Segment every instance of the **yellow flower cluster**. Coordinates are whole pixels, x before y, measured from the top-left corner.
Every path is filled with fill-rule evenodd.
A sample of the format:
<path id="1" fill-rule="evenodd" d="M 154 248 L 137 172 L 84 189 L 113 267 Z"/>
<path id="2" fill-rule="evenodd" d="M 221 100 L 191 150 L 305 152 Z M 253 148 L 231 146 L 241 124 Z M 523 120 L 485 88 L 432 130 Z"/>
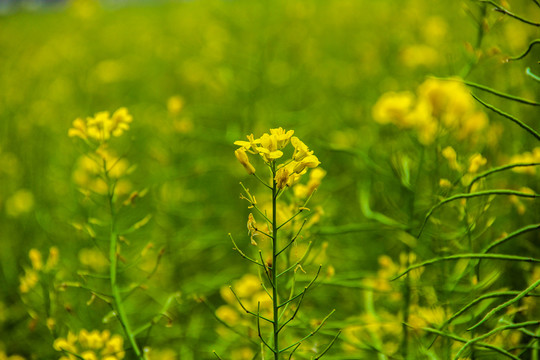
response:
<path id="1" fill-rule="evenodd" d="M 115 111 L 111 117 L 109 112 L 105 111 L 96 113 L 94 117 L 87 117 L 86 121 L 80 118 L 73 121 L 73 127 L 69 129 L 68 136 L 73 137 L 78 137 L 84 140 L 93 140 L 102 143 L 110 139 L 111 136 L 118 137 L 128 130 L 133 118 L 125 107 L 122 107 Z"/>
<path id="2" fill-rule="evenodd" d="M 44 272 L 48 272 L 55 268 L 58 263 L 59 259 L 59 252 L 57 247 L 51 247 L 49 251 L 49 255 L 45 264 L 43 264 L 42 255 L 40 251 L 36 249 L 31 249 L 29 252 L 29 257 L 32 267 L 25 269 L 25 275 L 20 277 L 20 282 L 19 289 L 22 294 L 27 293 L 34 288 L 39 281 L 40 273 Z"/>
<path id="3" fill-rule="evenodd" d="M 119 360 L 124 358 L 125 354 L 123 347 L 124 341 L 120 335 L 116 334 L 112 335 L 108 329 L 101 332 L 94 330 L 90 332 L 83 329 L 77 334 L 69 332 L 66 338 L 57 338 L 53 344 L 53 348 L 58 351 L 63 351 L 65 355 L 58 360 L 73 360 L 77 359 L 92 360 Z"/>
<path id="4" fill-rule="evenodd" d="M 446 81 L 435 79 L 428 79 L 417 88 L 417 96 L 409 92 L 394 93 L 390 92 L 382 95 L 372 109 L 372 113 L 374 120 L 381 124 L 391 123 L 403 129 L 414 129 L 420 142 L 425 145 L 433 143 L 438 135 L 449 133 L 459 140 L 475 141 L 476 135 L 487 127 L 488 123 L 487 116 L 481 111 L 476 110 L 474 101 L 464 84 L 458 81 Z"/>
<path id="5" fill-rule="evenodd" d="M 321 163 L 318 159 L 308 147 L 297 137 L 293 136 L 294 130 L 287 131 L 281 128 L 270 129 L 270 134 L 266 133 L 256 140 L 252 134 L 247 136 L 248 141 L 235 141 L 234 144 L 240 146 L 235 152 L 236 157 L 250 175 L 255 173 L 256 170 L 249 160 L 248 153 L 261 156 L 265 163 L 272 164 L 276 160 L 284 156 L 283 150 L 290 142 L 294 148 L 291 158 L 281 164 L 277 165 L 276 171 L 274 179 L 278 188 L 282 189 L 293 185 L 299 180 L 302 175 L 306 173 L 308 168 L 315 168 Z"/>
<path id="6" fill-rule="evenodd" d="M 478 153 L 474 153 L 469 157 L 467 167 L 458 161 L 458 157 L 455 149 L 450 146 L 446 146 L 441 152 L 442 156 L 448 161 L 448 165 L 450 169 L 463 173 L 461 180 L 462 185 L 468 185 L 473 178 L 478 172 L 480 168 L 487 164 L 487 159 Z M 447 179 L 440 179 L 439 183 L 441 187 L 445 188 L 449 188 L 452 186 L 451 182 Z"/>

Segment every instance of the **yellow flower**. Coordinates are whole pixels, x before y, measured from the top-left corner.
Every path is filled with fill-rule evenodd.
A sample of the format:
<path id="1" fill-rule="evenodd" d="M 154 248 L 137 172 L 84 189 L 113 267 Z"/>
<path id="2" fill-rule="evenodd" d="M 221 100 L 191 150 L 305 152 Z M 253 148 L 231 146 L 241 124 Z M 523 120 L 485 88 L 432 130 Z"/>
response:
<path id="1" fill-rule="evenodd" d="M 31 261 L 33 269 L 38 271 L 42 269 L 43 265 L 41 252 L 39 250 L 35 249 L 31 249 L 29 252 L 29 257 Z"/>
<path id="2" fill-rule="evenodd" d="M 181 97 L 177 95 L 169 98 L 167 102 L 167 108 L 170 115 L 178 115 L 181 111 L 184 105 L 184 101 L 182 97 Z"/>
<path id="3" fill-rule="evenodd" d="M 448 179 L 442 178 L 439 181 L 439 186 L 443 188 L 451 188 L 452 186 L 452 184 Z"/>
<path id="4" fill-rule="evenodd" d="M 455 150 L 450 146 L 448 146 L 442 150 L 442 154 L 444 158 L 446 158 L 449 163 L 450 168 L 454 170 L 460 171 L 461 170 L 461 166 L 457 161 L 457 154 Z"/>
<path id="5" fill-rule="evenodd" d="M 87 131 L 87 127 L 85 121 L 79 118 L 78 118 L 72 122 L 73 127 L 68 130 L 68 136 L 71 137 L 79 137 L 84 140 L 86 140 L 88 136 Z"/>
<path id="6" fill-rule="evenodd" d="M 291 139 L 291 143 L 295 149 L 293 155 L 293 159 L 296 161 L 300 161 L 304 159 L 304 158 L 313 154 L 313 151 L 309 151 L 309 149 L 301 140 L 296 137 L 292 137 Z"/>
<path id="7" fill-rule="evenodd" d="M 31 212 L 34 207 L 35 203 L 34 197 L 33 193 L 28 190 L 24 189 L 19 189 L 5 201 L 5 211 L 8 216 L 13 217 L 18 217 L 24 214 Z"/>
<path id="8" fill-rule="evenodd" d="M 375 121 L 381 124 L 393 123 L 401 127 L 407 128 L 412 126 L 407 120 L 407 116 L 412 110 L 414 102 L 414 95 L 409 92 L 403 92 L 399 93 L 389 92 L 382 95 L 380 99 L 375 104 L 372 111 L 372 115 Z"/>
<path id="9" fill-rule="evenodd" d="M 276 129 L 270 129 L 271 136 L 275 136 L 277 142 L 277 146 L 279 150 L 286 146 L 294 133 L 294 130 L 292 130 L 286 131 L 280 127 Z"/>
<path id="10" fill-rule="evenodd" d="M 477 153 L 477 154 L 472 155 L 469 160 L 469 165 L 468 172 L 472 174 L 476 173 L 480 167 L 486 164 L 487 163 L 487 159 L 482 156 L 483 155 Z"/>
<path id="11" fill-rule="evenodd" d="M 85 121 L 79 118 L 73 121 L 73 127 L 68 130 L 68 137 L 78 137 L 84 140 L 91 139 L 102 143 L 110 139 L 111 136 L 120 137 L 128 128 L 133 119 L 126 108 L 122 107 L 115 111 L 111 117 L 109 113 L 105 111 L 96 113 L 94 117 L 88 117 Z"/>
<path id="12" fill-rule="evenodd" d="M 270 135 L 266 133 L 260 138 L 260 147 L 252 149 L 261 155 L 265 161 L 265 162 L 270 163 L 270 162 L 283 156 L 283 152 L 278 149 L 278 139 L 277 135 Z"/>
<path id="13" fill-rule="evenodd" d="M 236 157 L 247 172 L 250 175 L 255 173 L 255 169 L 251 163 L 249 161 L 245 148 L 240 148 L 236 150 L 235 151 L 235 155 Z"/>
<path id="14" fill-rule="evenodd" d="M 27 293 L 32 289 L 35 287 L 39 280 L 39 276 L 37 272 L 33 270 L 26 270 L 25 272 L 25 276 L 21 277 L 20 278 L 20 284 L 19 289 L 21 293 Z"/>
<path id="15" fill-rule="evenodd" d="M 298 174 L 301 174 L 304 169 L 309 168 L 315 168 L 321 163 L 315 155 L 310 155 L 305 157 L 299 162 L 297 163 L 293 169 L 293 173 L 294 172 Z"/>
<path id="16" fill-rule="evenodd" d="M 287 166 L 282 166 L 276 173 L 275 179 L 276 183 L 276 186 L 281 189 L 285 188 L 289 179 L 290 171 Z"/>
<path id="17" fill-rule="evenodd" d="M 112 123 L 111 130 L 112 134 L 116 137 L 118 137 L 122 135 L 124 131 L 129 130 L 129 124 L 132 122 L 133 118 L 128 112 L 127 108 L 121 107 L 113 113 L 112 120 L 111 118 Z"/>
<path id="18" fill-rule="evenodd" d="M 250 150 L 250 148 L 251 148 L 255 149 L 257 146 L 257 144 L 260 144 L 260 139 L 254 139 L 254 135 L 252 134 L 246 136 L 248 140 L 249 141 L 244 141 L 238 140 L 240 141 L 235 141 L 234 144 L 242 147 L 246 150 Z M 256 152 L 255 153 L 252 149 L 252 153 L 255 154 Z"/>
<path id="19" fill-rule="evenodd" d="M 239 315 L 237 311 L 233 308 L 227 305 L 223 305 L 216 309 L 216 315 L 219 319 L 223 321 L 229 325 L 233 326 L 237 324 L 239 319 Z"/>

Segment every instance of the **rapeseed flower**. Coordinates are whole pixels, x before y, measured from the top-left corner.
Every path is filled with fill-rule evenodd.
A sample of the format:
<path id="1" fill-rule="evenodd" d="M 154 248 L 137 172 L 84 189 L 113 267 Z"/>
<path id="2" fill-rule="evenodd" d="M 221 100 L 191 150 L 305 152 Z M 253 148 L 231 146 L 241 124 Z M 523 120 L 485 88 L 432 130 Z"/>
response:
<path id="1" fill-rule="evenodd" d="M 478 134 L 488 126 L 487 116 L 481 111 L 476 111 L 474 101 L 465 85 L 458 81 L 450 81 L 435 79 L 428 79 L 418 87 L 416 96 L 409 92 L 389 92 L 382 95 L 373 107 L 372 114 L 374 120 L 381 124 L 393 124 L 402 129 L 411 129 L 415 131 L 420 143 L 427 146 L 433 143 L 437 137 L 441 135 L 450 134 L 458 140 L 467 140 L 472 143 L 477 142 Z"/>
<path id="2" fill-rule="evenodd" d="M 53 348 L 58 351 L 63 351 L 65 355 L 60 358 L 60 360 L 74 360 L 77 358 L 82 358 L 86 360 L 120 360 L 125 357 L 124 344 L 123 338 L 117 334 L 112 335 L 108 329 L 101 332 L 97 330 L 89 331 L 83 329 L 77 334 L 69 332 L 66 338 L 57 338 L 53 344 Z"/>
<path id="3" fill-rule="evenodd" d="M 235 156 L 250 176 L 256 172 L 255 168 L 251 163 L 248 154 L 259 155 L 267 165 L 273 164 L 273 178 L 276 183 L 277 188 L 282 189 L 292 186 L 297 183 L 301 176 L 305 174 L 308 168 L 313 169 L 319 166 L 320 161 L 308 147 L 305 143 L 295 136 L 293 130 L 286 130 L 280 127 L 274 129 L 270 129 L 270 133 L 265 133 L 259 138 L 255 139 L 253 134 L 247 135 L 247 141 L 241 140 L 233 142 L 240 148 L 235 150 Z M 275 161 L 283 157 L 284 153 L 283 151 L 290 142 L 294 148 L 291 158 L 280 164 L 276 164 Z"/>
<path id="4" fill-rule="evenodd" d="M 86 141 L 96 141 L 100 144 L 105 142 L 111 138 L 111 136 L 118 137 L 122 135 L 125 131 L 129 130 L 129 125 L 133 119 L 126 108 L 122 107 L 115 111 L 111 116 L 109 112 L 105 111 L 96 113 L 93 117 L 87 117 L 86 121 L 80 118 L 73 121 L 73 127 L 68 130 L 68 136 L 73 137 L 78 137 Z"/>

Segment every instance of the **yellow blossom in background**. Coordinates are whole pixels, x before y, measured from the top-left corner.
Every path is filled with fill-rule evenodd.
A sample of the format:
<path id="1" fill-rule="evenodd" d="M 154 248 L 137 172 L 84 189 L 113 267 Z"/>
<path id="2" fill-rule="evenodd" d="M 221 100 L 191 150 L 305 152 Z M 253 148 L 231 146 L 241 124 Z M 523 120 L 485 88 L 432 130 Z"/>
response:
<path id="1" fill-rule="evenodd" d="M 180 96 L 176 95 L 170 97 L 167 102 L 167 109 L 168 111 L 171 116 L 175 116 L 179 114 L 183 108 L 184 106 L 184 99 Z"/>
<path id="2" fill-rule="evenodd" d="M 32 211 L 34 207 L 35 203 L 34 197 L 33 193 L 26 189 L 19 189 L 12 195 L 6 200 L 5 207 L 6 214 L 11 217 L 18 217 L 28 213 Z"/>
<path id="3" fill-rule="evenodd" d="M 125 131 L 129 129 L 129 125 L 133 119 L 126 108 L 122 107 L 115 111 L 112 116 L 106 111 L 96 113 L 94 117 L 89 117 L 85 120 L 79 118 L 73 121 L 73 127 L 68 130 L 68 136 L 73 137 L 78 137 L 84 140 L 93 140 L 102 143 L 110 139 L 111 136 L 118 137 L 122 135 Z"/>
<path id="4" fill-rule="evenodd" d="M 408 114 L 412 111 L 414 103 L 414 95 L 409 92 L 402 92 L 400 93 L 390 92 L 382 95 L 373 107 L 372 114 L 375 121 L 381 124 L 387 124 L 392 123 L 402 128 L 410 128 L 413 124 L 408 121 Z"/>
<path id="5" fill-rule="evenodd" d="M 59 253 L 57 247 L 51 247 L 49 251 L 49 255 L 44 267 L 42 253 L 36 249 L 30 249 L 28 256 L 32 267 L 30 268 L 25 268 L 24 276 L 19 277 L 20 284 L 19 285 L 19 291 L 24 294 L 29 292 L 39 283 L 41 273 L 46 273 L 54 269 L 58 263 L 59 257 Z"/>
<path id="6" fill-rule="evenodd" d="M 89 268 L 98 273 L 106 270 L 109 264 L 107 259 L 99 249 L 93 248 L 82 248 L 78 254 L 79 262 L 83 265 Z"/>
<path id="7" fill-rule="evenodd" d="M 113 334 L 108 330 L 99 331 L 97 330 L 88 331 L 83 329 L 77 334 L 69 332 L 66 338 L 57 338 L 53 344 L 53 348 L 57 351 L 61 351 L 65 354 L 61 358 L 61 360 L 73 360 L 78 359 L 74 354 L 86 360 L 98 359 L 111 360 L 120 360 L 125 357 L 124 344 L 123 338 L 117 334 Z"/>
<path id="8" fill-rule="evenodd" d="M 487 159 L 482 156 L 483 155 L 476 153 L 478 154 L 473 154 L 469 159 L 469 165 L 468 172 L 472 174 L 477 173 L 480 167 L 486 164 L 487 163 Z"/>
<path id="9" fill-rule="evenodd" d="M 442 151 L 442 154 L 444 158 L 448 161 L 449 165 L 450 168 L 457 171 L 461 171 L 461 165 L 458 163 L 457 158 L 457 154 L 455 150 L 450 146 L 446 146 Z"/>
<path id="10" fill-rule="evenodd" d="M 43 266 L 41 251 L 40 253 L 39 250 L 35 249 L 31 249 L 29 252 L 29 256 L 32 266 L 33 269 L 39 271 Z"/>
<path id="11" fill-rule="evenodd" d="M 488 118 L 483 112 L 476 109 L 474 100 L 465 85 L 457 79 L 451 80 L 428 79 L 418 87 L 416 96 L 409 92 L 389 92 L 382 95 L 373 107 L 372 112 L 373 119 L 380 124 L 392 124 L 403 129 L 411 129 L 416 131 L 419 142 L 424 145 L 431 145 L 439 135 L 451 134 L 458 140 L 466 140 L 473 144 L 478 141 L 478 134 L 488 126 Z M 420 54 L 424 52 L 429 53 L 428 47 L 420 47 L 410 51 L 412 55 L 407 55 L 414 66 L 418 65 L 414 58 L 414 53 Z M 421 59 L 426 60 L 429 56 Z"/>
<path id="12" fill-rule="evenodd" d="M 442 178 L 442 179 L 439 180 L 439 186 L 442 188 L 450 188 L 452 187 L 452 183 L 447 179 Z"/>
<path id="13" fill-rule="evenodd" d="M 251 360 L 254 358 L 255 354 L 252 349 L 251 349 L 247 347 L 243 347 L 241 348 L 232 350 L 231 354 L 231 358 L 237 360 Z"/>
<path id="14" fill-rule="evenodd" d="M 540 147 L 536 147 L 530 152 L 526 152 L 512 156 L 509 162 L 511 164 L 516 164 L 521 163 L 523 164 L 540 163 Z M 533 175 L 537 173 L 538 166 L 528 166 L 526 167 L 516 167 L 511 170 L 518 173 L 523 173 Z"/>
<path id="15" fill-rule="evenodd" d="M 146 355 L 148 360 L 176 360 L 178 359 L 178 355 L 174 350 L 170 349 L 163 349 L 145 348 Z"/>
<path id="16" fill-rule="evenodd" d="M 173 126 L 175 131 L 181 134 L 186 134 L 192 132 L 194 128 L 194 125 L 192 119 L 188 117 L 184 117 L 180 119 L 175 119 L 173 122 Z"/>
<path id="17" fill-rule="evenodd" d="M 439 54 L 436 49 L 430 46 L 422 44 L 417 44 L 404 47 L 401 52 L 400 57 L 404 65 L 411 68 L 415 68 L 421 66 L 429 67 L 435 65 L 439 60 Z"/>
<path id="18" fill-rule="evenodd" d="M 9 356 L 3 351 L 0 351 L 0 360 L 25 360 L 25 358 L 21 356 L 17 355 L 13 355 Z"/>
<path id="19" fill-rule="evenodd" d="M 444 322 L 446 318 L 444 310 L 442 307 L 434 306 L 436 307 L 428 307 L 412 306 L 410 312 L 408 324 L 417 332 L 422 332 L 421 327 L 438 327 Z"/>
<path id="20" fill-rule="evenodd" d="M 24 277 L 20 277 L 20 281 L 19 290 L 22 294 L 27 293 L 34 288 L 39 281 L 39 276 L 37 272 L 33 270 L 27 270 L 26 269 Z"/>
<path id="21" fill-rule="evenodd" d="M 105 171 L 109 178 L 118 179 L 114 189 L 117 194 L 122 195 L 127 194 L 131 191 L 132 187 L 131 183 L 127 180 L 121 178 L 130 173 L 132 169 L 129 163 L 126 159 L 117 157 L 113 152 L 105 149 L 98 149 L 97 153 L 88 154 L 81 156 L 77 162 L 76 167 L 73 173 L 73 179 L 75 183 L 83 189 L 103 195 L 108 193 L 108 187 L 106 182 L 102 176 Z"/>

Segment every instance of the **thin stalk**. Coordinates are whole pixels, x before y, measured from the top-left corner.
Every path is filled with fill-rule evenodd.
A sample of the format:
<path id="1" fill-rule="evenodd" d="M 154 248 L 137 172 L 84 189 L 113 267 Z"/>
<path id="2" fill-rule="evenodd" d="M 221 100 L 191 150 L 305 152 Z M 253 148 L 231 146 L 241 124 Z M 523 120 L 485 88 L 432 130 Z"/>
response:
<path id="1" fill-rule="evenodd" d="M 114 195 L 114 184 L 111 185 L 111 181 L 108 175 L 106 163 L 104 160 L 103 165 L 103 170 L 108 182 L 108 201 L 111 223 L 110 232 L 109 263 L 110 282 L 114 305 L 115 306 L 119 321 L 131 345 L 134 352 L 138 359 L 146 359 L 137 343 L 124 308 L 120 289 L 117 282 L 117 262 L 118 258 L 117 253 L 117 247 L 118 235 L 116 229 L 116 216 L 114 208 L 114 203 L 113 199 Z"/>
<path id="2" fill-rule="evenodd" d="M 279 308 L 278 287 L 277 267 L 278 249 L 278 231 L 279 227 L 277 225 L 277 197 L 278 193 L 277 184 L 275 179 L 276 171 L 276 165 L 274 161 L 272 164 L 272 231 L 273 238 L 272 245 L 272 291 L 273 313 L 273 351 L 275 360 L 279 360 L 279 355 L 280 351 L 279 346 L 279 316 L 278 312 Z"/>

